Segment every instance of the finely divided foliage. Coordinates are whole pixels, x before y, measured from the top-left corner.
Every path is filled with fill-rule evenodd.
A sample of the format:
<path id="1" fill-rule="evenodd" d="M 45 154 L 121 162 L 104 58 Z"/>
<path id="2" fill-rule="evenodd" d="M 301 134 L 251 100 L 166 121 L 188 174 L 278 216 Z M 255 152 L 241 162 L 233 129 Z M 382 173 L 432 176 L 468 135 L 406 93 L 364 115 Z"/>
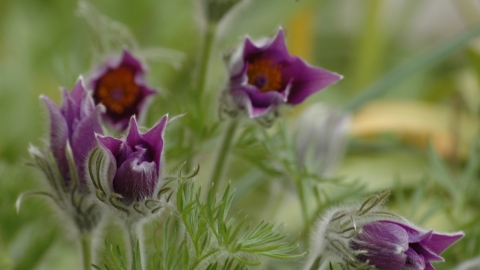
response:
<path id="1" fill-rule="evenodd" d="M 317 56 L 300 58 L 287 49 L 287 36 L 300 28 L 277 26 L 275 35 L 258 39 L 250 38 L 247 32 L 235 51 L 220 47 L 229 44 L 225 30 L 249 0 L 192 0 L 198 8 L 194 17 L 204 18 L 198 28 L 200 38 L 196 66 L 187 60 L 184 69 L 157 72 L 159 67 L 152 66 L 154 72 L 149 72 L 147 61 L 162 59 L 177 69 L 186 54 L 165 48 L 142 49 L 126 26 L 105 16 L 84 0 L 79 0 L 77 13 L 86 21 L 91 31 L 93 59 L 86 84 L 81 75 L 71 92 L 62 88 L 62 103 L 58 107 L 50 97 L 40 95 L 48 113 L 50 130 L 45 148 L 30 146 L 31 164 L 41 170 L 48 182 L 44 190 L 21 193 L 16 202 L 17 213 L 25 196 L 39 195 L 49 198 L 62 215 L 59 223 L 73 228 L 79 244 L 83 270 L 150 270 L 243 270 L 247 269 L 362 270 L 435 270 L 434 263 L 456 257 L 443 252 L 466 234 L 462 231 L 446 233 L 423 229 L 408 220 L 423 222 L 440 211 L 451 221 L 447 230 L 463 230 L 472 235 L 462 251 L 479 252 L 478 229 L 471 230 L 480 219 L 478 215 L 469 216 L 478 209 L 478 172 L 480 168 L 478 149 L 480 134 L 476 136 L 467 162 L 463 165 L 460 144 L 463 133 L 443 137 L 455 137 L 450 164 L 445 163 L 432 145 L 424 158 L 430 160 L 432 183 L 423 180 L 411 190 L 402 188 L 400 181 L 394 186 L 393 198 L 400 213 L 408 219 L 390 211 L 385 205 L 390 191 L 382 191 L 358 203 L 354 203 L 371 187 L 365 182 L 334 174 L 349 147 L 365 152 L 364 141 L 349 141 L 352 134 L 359 130 L 356 109 L 409 77 L 446 58 L 480 33 L 480 27 L 469 30 L 449 43 L 387 75 L 345 106 L 352 111 L 321 105 L 300 105 L 315 100 L 314 95 L 341 80 L 343 75 L 308 63 L 318 61 Z M 223 68 L 223 81 L 211 74 L 213 63 L 222 53 L 227 63 Z M 295 218 L 289 233 L 284 233 L 283 223 L 264 221 L 265 213 L 271 218 Z M 175 38 L 178 28 L 157 29 L 161 24 L 146 30 Z M 153 80 L 167 89 L 157 93 L 148 80 Z M 406 195 L 411 197 L 411 215 L 405 214 Z M 212 177 L 198 173 L 205 162 Z M 419 218 L 416 214 L 421 205 L 429 209 Z M 191 35 L 181 32 L 180 41 L 191 40 Z M 95 246 L 97 236 L 104 238 L 103 247 Z M 261 17 L 269 18 L 269 10 L 258 10 Z M 169 89 L 174 78 L 181 82 Z M 182 17 L 180 5 L 174 16 Z M 299 23 L 303 31 L 307 16 Z M 245 14 L 254 23 L 255 14 Z M 6 256 L 17 253 L 15 246 Z M 465 166 L 465 172 L 459 173 L 460 166 Z M 289 113 L 286 108 L 298 106 Z M 168 79 L 156 74 L 171 75 Z M 169 120 L 168 112 L 176 116 Z"/>

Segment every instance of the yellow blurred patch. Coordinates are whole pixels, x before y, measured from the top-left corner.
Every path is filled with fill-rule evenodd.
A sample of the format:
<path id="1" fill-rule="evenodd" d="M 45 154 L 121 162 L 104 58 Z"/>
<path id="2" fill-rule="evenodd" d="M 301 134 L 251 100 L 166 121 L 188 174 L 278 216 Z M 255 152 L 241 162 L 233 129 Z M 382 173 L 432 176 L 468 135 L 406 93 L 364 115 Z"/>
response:
<path id="1" fill-rule="evenodd" d="M 311 8 L 304 7 L 298 10 L 292 17 L 289 23 L 288 30 L 287 41 L 289 45 L 289 51 L 291 54 L 299 56 L 310 63 L 313 58 L 314 32 L 314 28 L 315 14 Z"/>
<path id="2" fill-rule="evenodd" d="M 461 157 L 466 157 L 471 145 L 473 139 L 478 129 L 478 124 L 476 120 L 473 116 L 463 112 L 457 113 L 447 106 L 430 104 L 416 101 L 376 101 L 368 104 L 361 109 L 353 118 L 352 130 L 353 136 L 371 136 L 388 133 L 396 134 L 400 136 L 405 140 L 421 147 L 426 147 L 430 141 L 437 151 L 444 157 L 448 157 L 456 153 Z"/>

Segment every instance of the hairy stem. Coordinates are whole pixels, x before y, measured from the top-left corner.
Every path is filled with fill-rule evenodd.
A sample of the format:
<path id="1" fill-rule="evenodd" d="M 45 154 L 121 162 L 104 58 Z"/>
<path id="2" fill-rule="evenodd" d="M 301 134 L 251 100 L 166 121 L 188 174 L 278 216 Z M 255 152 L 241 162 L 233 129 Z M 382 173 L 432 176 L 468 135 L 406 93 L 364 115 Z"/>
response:
<path id="1" fill-rule="evenodd" d="M 211 181 L 214 187 L 213 188 L 217 190 L 219 185 L 218 183 L 223 173 L 224 166 L 226 162 L 230 148 L 235 132 L 238 123 L 237 120 L 231 120 L 225 132 L 222 143 L 219 149 L 214 166 Z"/>
<path id="2" fill-rule="evenodd" d="M 297 179 L 295 182 L 296 184 L 298 196 L 300 200 L 301 205 L 301 209 L 304 222 L 304 227 L 303 240 L 304 238 L 306 244 L 308 244 L 308 239 L 310 231 L 310 221 L 308 215 L 308 211 L 305 193 L 304 188 L 304 184 L 302 180 L 303 179 Z"/>
<path id="3" fill-rule="evenodd" d="M 142 249 L 141 237 L 139 237 L 138 224 L 130 224 L 132 225 L 127 225 L 130 243 L 131 263 L 131 270 L 143 270 Z"/>
<path id="4" fill-rule="evenodd" d="M 198 96 L 201 97 L 204 91 L 205 91 L 208 73 L 208 69 L 209 65 L 211 52 L 214 44 L 217 26 L 215 23 L 208 23 L 205 34 L 204 35 L 202 52 L 200 56 L 199 65 L 198 63 L 197 80 L 196 85 L 198 88 Z"/>
<path id="5" fill-rule="evenodd" d="M 81 248 L 82 256 L 83 270 L 90 270 L 91 268 L 91 235 L 87 233 L 82 233 L 80 236 Z"/>

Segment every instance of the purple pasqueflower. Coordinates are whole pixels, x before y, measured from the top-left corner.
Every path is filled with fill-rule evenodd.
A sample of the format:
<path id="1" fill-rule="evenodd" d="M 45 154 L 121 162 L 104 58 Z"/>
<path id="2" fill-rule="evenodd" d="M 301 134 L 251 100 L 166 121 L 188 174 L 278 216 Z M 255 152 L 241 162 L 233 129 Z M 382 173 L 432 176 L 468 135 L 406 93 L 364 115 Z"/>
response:
<path id="1" fill-rule="evenodd" d="M 343 76 L 318 67 L 311 66 L 299 57 L 290 55 L 286 47 L 284 31 L 281 27 L 275 37 L 255 44 L 247 37 L 242 48 L 232 57 L 230 71 L 230 80 L 228 88 L 225 93 L 230 102 L 223 102 L 224 111 L 229 112 L 240 110 L 246 112 L 250 119 L 266 115 L 270 112 L 275 112 L 278 106 L 282 104 L 296 105 L 304 101 L 307 97 L 340 80 Z M 237 108 L 229 108 L 233 105 Z"/>
<path id="2" fill-rule="evenodd" d="M 109 192 L 119 194 L 125 204 L 131 204 L 132 202 L 141 201 L 146 198 L 153 196 L 154 192 L 158 185 L 162 172 L 162 167 L 161 162 L 164 144 L 163 134 L 169 117 L 166 114 L 157 124 L 145 133 L 140 133 L 135 117 L 131 117 L 128 134 L 124 139 L 118 139 L 111 137 L 96 136 L 99 144 L 106 152 L 110 163 L 109 167 L 114 168 L 107 176 Z"/>
<path id="3" fill-rule="evenodd" d="M 345 269 L 358 269 L 405 270 L 434 270 L 432 262 L 444 260 L 438 255 L 451 245 L 464 236 L 464 232 L 448 233 L 439 233 L 432 230 L 425 230 L 413 225 L 405 219 L 390 212 L 382 207 L 389 195 L 389 191 L 368 197 L 363 203 L 354 205 L 336 206 L 327 211 L 317 223 L 312 239 L 312 250 L 305 269 L 321 269 L 321 265 L 331 262 L 340 262 Z"/>
<path id="4" fill-rule="evenodd" d="M 441 261 L 445 261 L 439 256 L 444 250 L 464 236 L 462 232 L 449 234 L 445 233 L 438 233 L 431 230 L 424 230 L 401 221 L 383 220 L 379 220 L 364 225 L 356 236 L 351 239 L 349 246 L 354 252 L 358 252 L 356 258 L 362 262 L 367 262 L 379 269 L 392 270 L 408 269 L 411 270 L 435 270 L 430 262 Z"/>
<path id="5" fill-rule="evenodd" d="M 40 97 L 48 109 L 50 121 L 50 148 L 66 187 L 70 186 L 72 181 L 72 173 L 69 166 L 69 161 L 67 155 L 69 146 L 75 164 L 80 187 L 81 191 L 86 188 L 85 164 L 86 155 L 98 145 L 95 137 L 95 133 L 102 134 L 102 128 L 100 124 L 100 117 L 101 107 L 94 104 L 91 94 L 85 90 L 83 79 L 81 76 L 70 93 L 70 95 L 65 88 L 62 88 L 63 100 L 60 108 L 47 96 L 41 95 Z"/>
<path id="6" fill-rule="evenodd" d="M 135 114 L 140 120 L 148 103 L 148 98 L 157 92 L 153 89 L 148 87 L 144 78 L 144 74 L 147 70 L 144 64 L 134 57 L 131 52 L 125 49 L 121 58 L 110 58 L 103 65 L 99 66 L 89 79 L 89 86 L 93 91 L 93 97 L 96 105 L 100 103 L 106 107 L 106 111 L 103 117 L 108 123 L 115 128 L 122 131 L 126 129 L 130 118 Z"/>

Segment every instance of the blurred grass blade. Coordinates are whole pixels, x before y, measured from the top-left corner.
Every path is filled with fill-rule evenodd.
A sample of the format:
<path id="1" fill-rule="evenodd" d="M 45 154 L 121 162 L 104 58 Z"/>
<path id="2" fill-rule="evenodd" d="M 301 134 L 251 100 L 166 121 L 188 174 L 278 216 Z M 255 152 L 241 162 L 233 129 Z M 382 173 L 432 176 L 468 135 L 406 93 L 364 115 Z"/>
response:
<path id="1" fill-rule="evenodd" d="M 355 111 L 367 102 L 384 94 L 410 77 L 429 68 L 442 61 L 468 44 L 472 40 L 480 35 L 480 25 L 477 25 L 454 37 L 448 43 L 433 49 L 427 53 L 414 58 L 406 63 L 398 66 L 365 89 L 356 97 L 346 104 L 345 109 L 351 111 Z"/>

